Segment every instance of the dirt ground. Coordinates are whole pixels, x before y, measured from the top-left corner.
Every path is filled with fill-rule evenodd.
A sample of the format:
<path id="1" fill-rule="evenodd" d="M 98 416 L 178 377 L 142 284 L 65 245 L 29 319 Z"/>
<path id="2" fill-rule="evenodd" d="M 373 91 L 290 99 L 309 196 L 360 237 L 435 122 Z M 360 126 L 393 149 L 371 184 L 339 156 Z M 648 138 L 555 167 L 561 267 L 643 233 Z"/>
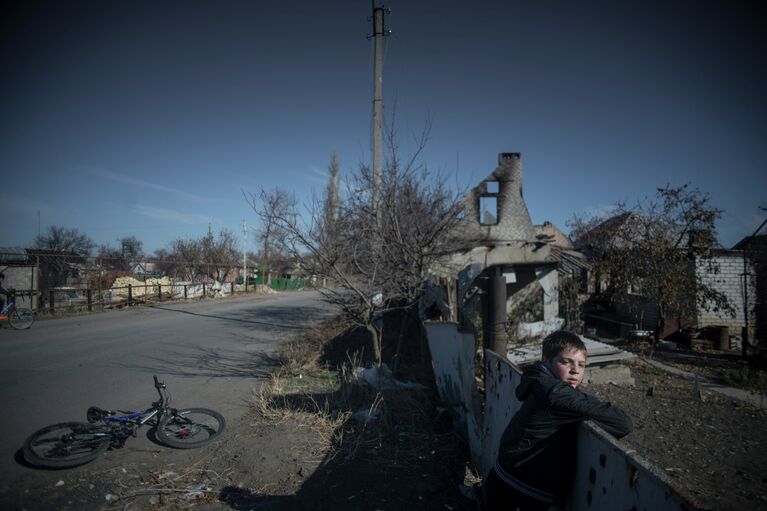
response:
<path id="1" fill-rule="evenodd" d="M 750 510 L 767 510 L 767 414 L 763 409 L 703 388 L 699 384 L 643 363 L 631 364 L 631 372 L 636 381 L 633 387 L 625 388 L 612 385 L 584 385 L 583 390 L 623 408 L 633 419 L 635 430 L 621 441 L 665 472 L 676 486 L 704 508 L 721 511 Z M 719 383 L 764 392 L 767 374 L 764 370 L 749 369 L 739 356 L 730 353 L 709 351 L 678 353 L 654 352 L 652 358 L 667 365 L 695 373 Z"/>
<path id="2" fill-rule="evenodd" d="M 404 378 L 427 386 L 416 390 L 374 390 L 349 383 L 351 375 L 337 364 L 354 358 L 354 351 L 364 346 L 364 339 L 348 338 L 317 350 L 318 339 L 302 341 L 304 355 L 287 350 L 285 372 L 254 398 L 254 411 L 239 424 L 229 424 L 226 436 L 209 447 L 180 453 L 170 463 L 163 446 L 140 461 L 119 465 L 120 452 L 112 452 L 86 466 L 64 471 L 42 471 L 13 494 L 0 495 L 2 509 L 121 510 L 197 509 L 206 511 L 315 509 L 426 510 L 478 510 L 477 503 L 470 498 L 477 480 L 468 468 L 466 444 L 452 432 L 448 419 L 438 410 L 434 390 L 417 371 Z M 767 510 L 767 414 L 761 409 L 698 387 L 695 383 L 639 362 L 631 366 L 636 385 L 626 388 L 613 385 L 587 385 L 583 390 L 623 407 L 633 419 L 635 428 L 622 442 L 662 469 L 693 501 L 710 510 Z M 724 353 L 687 353 L 683 356 L 653 353 L 652 358 L 733 385 L 761 389 L 767 380 L 763 371 L 749 371 L 736 356 Z M 319 359 L 300 361 L 308 352 L 323 353 Z M 56 486 L 64 478 L 67 484 Z"/>
<path id="3" fill-rule="evenodd" d="M 253 409 L 240 424 L 229 424 L 222 439 L 202 449 L 178 451 L 154 444 L 144 452 L 108 451 L 101 459 L 74 469 L 36 471 L 10 492 L 0 495 L 1 509 L 50 510 L 164 510 L 189 509 L 212 510 L 377 509 L 476 510 L 475 502 L 464 496 L 468 454 L 464 442 L 452 432 L 448 418 L 437 410 L 434 388 L 379 390 L 349 383 L 350 374 L 339 368 L 341 362 L 349 363 L 350 353 L 369 348 L 362 339 L 354 336 L 321 349 L 304 346 L 300 352 L 286 354 L 284 373 L 262 387 L 262 393 L 253 397 Z M 295 361 L 308 353 L 322 353 L 322 360 Z M 366 363 L 358 354 L 353 365 Z"/>

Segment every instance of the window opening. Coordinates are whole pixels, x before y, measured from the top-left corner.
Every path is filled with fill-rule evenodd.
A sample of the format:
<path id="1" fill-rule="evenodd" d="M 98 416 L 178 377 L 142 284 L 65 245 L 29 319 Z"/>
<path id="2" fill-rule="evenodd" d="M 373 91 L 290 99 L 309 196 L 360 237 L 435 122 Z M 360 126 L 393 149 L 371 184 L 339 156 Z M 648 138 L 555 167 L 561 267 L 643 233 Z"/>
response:
<path id="1" fill-rule="evenodd" d="M 480 196 L 480 225 L 494 225 L 498 223 L 498 208 L 497 197 L 489 196 Z"/>

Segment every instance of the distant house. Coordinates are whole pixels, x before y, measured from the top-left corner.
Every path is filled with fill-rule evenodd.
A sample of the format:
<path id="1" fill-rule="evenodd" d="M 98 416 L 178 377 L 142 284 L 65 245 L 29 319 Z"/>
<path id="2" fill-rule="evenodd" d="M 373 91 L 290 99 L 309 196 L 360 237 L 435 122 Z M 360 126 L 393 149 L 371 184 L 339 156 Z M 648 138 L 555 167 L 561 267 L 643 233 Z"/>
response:
<path id="1" fill-rule="evenodd" d="M 725 295 L 736 313 L 734 317 L 724 311 L 707 310 L 699 305 L 695 309 L 694 317 L 682 319 L 676 316 L 663 318 L 664 330 L 655 333 L 662 338 L 684 327 L 727 326 L 731 334 L 738 335 L 745 322 L 743 311 L 744 290 L 742 281 L 743 261 L 739 253 L 721 248 L 715 241 L 701 238 L 701 233 L 693 231 L 686 237 L 686 244 L 703 243 L 707 246 L 713 246 L 707 258 L 696 256 L 695 260 L 690 262 L 687 271 L 695 271 L 698 279 Z M 642 294 L 641 288 L 627 288 L 612 301 L 600 300 L 598 295 L 605 290 L 609 275 L 594 275 L 589 291 L 594 295 L 585 308 L 586 323 L 596 327 L 603 327 L 615 335 L 623 337 L 632 329 L 650 330 L 655 331 L 660 322 L 657 303 Z M 641 222 L 634 222 L 636 213 L 625 213 L 607 219 L 579 237 L 577 248 L 592 261 L 598 260 L 606 250 L 624 243 L 624 238 L 617 236 L 619 230 L 630 235 Z"/>
<path id="2" fill-rule="evenodd" d="M 755 324 L 753 308 L 756 298 L 755 290 L 753 284 L 744 289 L 744 271 L 749 274 L 753 274 L 753 267 L 751 261 L 746 261 L 744 269 L 744 260 L 741 251 L 718 248 L 711 251 L 713 267 L 705 261 L 696 260 L 696 271 L 701 279 L 712 287 L 725 294 L 735 313 L 734 317 L 719 311 L 709 311 L 699 308 L 697 312 L 697 326 L 701 327 L 710 326 L 727 326 L 731 335 L 741 335 L 741 330 L 746 326 L 745 303 L 744 296 L 750 304 L 749 309 L 749 322 L 750 338 L 753 338 L 753 328 Z"/>
<path id="3" fill-rule="evenodd" d="M 86 275 L 89 263 L 86 257 L 71 251 L 47 250 L 34 248 L 25 250 L 30 261 L 35 263 L 39 267 L 40 275 L 39 274 L 41 288 L 48 289 L 64 286 L 75 286 L 81 284 Z"/>
<path id="4" fill-rule="evenodd" d="M 749 322 L 749 327 L 756 327 L 750 339 L 767 340 L 767 235 L 758 235 L 756 236 L 748 236 L 732 247 L 742 258 L 751 263 L 752 273 L 746 281 L 750 293 L 754 293 L 754 299 L 748 303 L 748 309 L 753 310 L 754 320 Z"/>
<path id="5" fill-rule="evenodd" d="M 0 270 L 5 276 L 3 286 L 7 289 L 17 289 L 17 295 L 16 299 L 19 306 L 36 309 L 38 300 L 34 299 L 39 291 L 39 281 L 37 269 L 34 260 L 31 260 L 24 249 L 19 247 L 0 247 Z"/>
<path id="6" fill-rule="evenodd" d="M 281 268 L 280 273 L 280 277 L 287 280 L 295 279 L 304 277 L 305 272 L 301 268 L 299 265 L 286 265 Z"/>
<path id="7" fill-rule="evenodd" d="M 138 278 L 156 278 L 162 276 L 162 273 L 159 269 L 157 264 L 153 262 L 141 261 L 139 262 L 134 262 L 130 264 L 131 269 L 129 273 L 134 276 Z"/>

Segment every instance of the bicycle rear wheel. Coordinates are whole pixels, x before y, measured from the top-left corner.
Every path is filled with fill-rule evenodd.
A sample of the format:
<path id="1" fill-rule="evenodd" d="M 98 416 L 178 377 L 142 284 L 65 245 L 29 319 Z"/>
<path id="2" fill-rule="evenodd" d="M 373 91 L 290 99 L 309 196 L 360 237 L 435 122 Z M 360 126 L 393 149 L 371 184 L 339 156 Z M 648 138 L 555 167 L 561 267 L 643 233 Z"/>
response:
<path id="1" fill-rule="evenodd" d="M 58 468 L 72 467 L 90 462 L 108 449 L 112 437 L 101 427 L 85 423 L 69 422 L 52 425 L 41 429 L 31 435 L 25 442 L 23 446 L 23 453 L 25 458 L 29 463 L 43 467 Z"/>
<path id="2" fill-rule="evenodd" d="M 33 311 L 31 309 L 21 308 L 15 308 L 8 316 L 8 320 L 11 327 L 18 330 L 30 328 L 35 319 Z"/>
<path id="3" fill-rule="evenodd" d="M 191 408 L 180 410 L 172 410 L 163 416 L 157 427 L 157 437 L 163 443 L 174 448 L 194 448 L 201 447 L 210 443 L 216 439 L 223 433 L 225 426 L 225 421 L 222 415 L 215 411 L 202 408 Z"/>

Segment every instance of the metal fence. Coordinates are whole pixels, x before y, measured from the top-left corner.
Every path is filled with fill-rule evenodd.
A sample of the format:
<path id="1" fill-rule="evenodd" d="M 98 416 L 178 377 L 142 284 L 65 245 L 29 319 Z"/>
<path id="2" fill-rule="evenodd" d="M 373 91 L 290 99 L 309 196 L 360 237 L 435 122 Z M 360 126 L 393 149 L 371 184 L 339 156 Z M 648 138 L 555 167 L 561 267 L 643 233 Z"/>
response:
<path id="1" fill-rule="evenodd" d="M 255 276 L 255 266 L 249 266 L 246 280 L 244 267 L 216 264 L 211 262 L 165 261 L 148 259 L 129 263 L 123 260 L 83 257 L 71 254 L 55 254 L 27 251 L 27 253 L 0 253 L 0 269 L 6 276 L 4 287 L 16 289 L 16 299 L 19 306 L 30 307 L 41 313 L 52 314 L 99 310 L 148 303 L 210 298 L 214 297 L 263 291 L 264 276 Z M 305 280 L 299 277 L 284 278 L 275 273 L 269 280 L 269 287 L 276 290 L 299 290 L 304 288 Z"/>

